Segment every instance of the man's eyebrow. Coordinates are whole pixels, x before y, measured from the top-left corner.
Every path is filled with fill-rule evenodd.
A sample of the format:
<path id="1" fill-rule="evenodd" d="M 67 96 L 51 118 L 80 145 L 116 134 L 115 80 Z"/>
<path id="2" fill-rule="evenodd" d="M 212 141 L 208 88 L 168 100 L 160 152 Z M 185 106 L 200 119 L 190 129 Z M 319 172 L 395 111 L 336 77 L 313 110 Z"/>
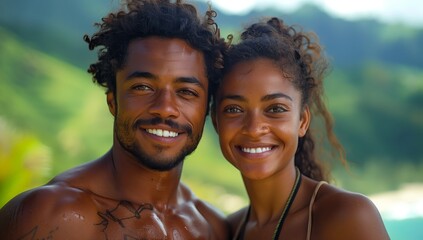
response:
<path id="1" fill-rule="evenodd" d="M 179 83 L 188 83 L 197 85 L 204 89 L 206 89 L 204 85 L 200 80 L 195 77 L 180 77 L 178 78 L 177 78 L 176 82 Z"/>
<path id="2" fill-rule="evenodd" d="M 289 96 L 283 93 L 273 93 L 275 94 L 270 94 L 262 97 L 261 100 L 262 101 L 268 101 L 278 98 L 285 98 L 291 101 L 293 101 L 293 99 Z"/>
<path id="3" fill-rule="evenodd" d="M 128 75 L 125 79 L 126 80 L 130 80 L 136 78 L 143 78 L 152 79 L 154 80 L 158 78 L 153 74 L 149 72 L 144 72 L 136 71 Z"/>
<path id="4" fill-rule="evenodd" d="M 149 72 L 145 72 L 135 71 L 127 76 L 125 80 L 130 80 L 136 78 L 144 78 L 153 80 L 157 80 L 158 78 L 157 76 Z M 200 80 L 195 77 L 178 77 L 175 82 L 180 83 L 189 83 L 197 85 L 205 89 L 204 83 L 203 85 Z"/>

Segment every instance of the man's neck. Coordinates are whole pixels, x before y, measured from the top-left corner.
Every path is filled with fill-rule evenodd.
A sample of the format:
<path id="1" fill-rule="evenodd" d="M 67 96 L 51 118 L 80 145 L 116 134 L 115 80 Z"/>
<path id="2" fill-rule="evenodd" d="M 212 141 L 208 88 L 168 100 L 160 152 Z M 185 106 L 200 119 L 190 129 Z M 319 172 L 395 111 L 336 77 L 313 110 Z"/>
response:
<path id="1" fill-rule="evenodd" d="M 149 203 L 153 204 L 157 208 L 167 208 L 168 205 L 176 204 L 178 195 L 180 190 L 180 179 L 183 165 L 182 163 L 169 171 L 159 171 L 150 169 L 137 162 L 133 155 L 121 148 L 114 146 L 111 151 L 106 155 L 110 156 L 106 158 L 109 163 L 108 165 L 112 176 L 113 195 L 122 200 L 140 204 Z"/>

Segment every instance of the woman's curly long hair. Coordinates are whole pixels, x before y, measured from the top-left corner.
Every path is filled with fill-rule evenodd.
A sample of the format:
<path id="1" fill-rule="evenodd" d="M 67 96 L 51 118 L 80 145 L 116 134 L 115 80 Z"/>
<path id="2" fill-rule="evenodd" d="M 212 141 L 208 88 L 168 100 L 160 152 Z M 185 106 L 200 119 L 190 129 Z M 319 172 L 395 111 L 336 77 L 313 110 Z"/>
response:
<path id="1" fill-rule="evenodd" d="M 173 3 L 168 0 L 126 0 L 122 5 L 122 9 L 114 13 L 109 13 L 106 17 L 102 18 L 102 22 L 94 24 L 100 29 L 90 37 L 85 34 L 84 39 L 88 44 L 90 50 L 98 49 L 98 61 L 90 65 L 88 70 L 93 76 L 93 81 L 106 88 L 106 92 L 116 92 L 116 82 L 115 78 L 117 70 L 123 67 L 127 53 L 127 49 L 130 42 L 135 39 L 153 36 L 168 38 L 178 38 L 184 40 L 194 48 L 204 54 L 207 75 L 209 82 L 209 100 L 211 92 L 213 92 L 223 67 L 223 57 L 222 52 L 227 48 L 224 40 L 220 38 L 220 33 L 217 24 L 213 21 L 217 14 L 210 7 L 203 18 L 199 17 L 196 7 L 179 0 Z"/>
<path id="2" fill-rule="evenodd" d="M 269 19 L 264 19 L 247 27 L 244 32 L 241 33 L 240 42 L 231 46 L 225 55 L 223 75 L 231 71 L 233 67 L 241 62 L 249 61 L 260 58 L 266 58 L 273 61 L 300 92 L 302 97 L 302 107 L 308 106 L 312 114 L 313 124 L 304 136 L 300 138 L 297 150 L 295 156 L 295 165 L 300 169 L 301 173 L 315 180 L 324 180 L 328 181 L 329 174 L 322 165 L 322 163 L 319 159 L 319 155 L 316 151 L 316 142 L 315 136 L 323 126 L 318 125 L 317 121 L 319 117 L 323 122 L 327 139 L 332 148 L 339 156 L 341 162 L 346 165 L 344 149 L 333 131 L 333 119 L 324 102 L 324 98 L 323 80 L 328 68 L 328 61 L 324 55 L 321 47 L 315 34 L 301 31 L 292 26 L 285 25 L 281 19 L 274 17 Z M 318 147 L 322 148 L 326 147 L 324 142 L 319 142 Z M 217 92 L 213 92 L 214 100 Z M 213 102 L 213 108 L 217 105 Z"/>

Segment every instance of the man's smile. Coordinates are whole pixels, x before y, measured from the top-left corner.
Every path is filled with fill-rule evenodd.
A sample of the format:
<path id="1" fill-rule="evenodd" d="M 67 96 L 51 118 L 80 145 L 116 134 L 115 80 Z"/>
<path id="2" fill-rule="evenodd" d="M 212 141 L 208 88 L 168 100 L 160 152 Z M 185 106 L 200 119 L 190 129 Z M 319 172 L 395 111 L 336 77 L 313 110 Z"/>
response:
<path id="1" fill-rule="evenodd" d="M 161 129 L 145 129 L 145 131 L 149 133 L 160 137 L 164 137 L 173 138 L 178 136 L 179 134 L 179 133 L 172 131 Z"/>

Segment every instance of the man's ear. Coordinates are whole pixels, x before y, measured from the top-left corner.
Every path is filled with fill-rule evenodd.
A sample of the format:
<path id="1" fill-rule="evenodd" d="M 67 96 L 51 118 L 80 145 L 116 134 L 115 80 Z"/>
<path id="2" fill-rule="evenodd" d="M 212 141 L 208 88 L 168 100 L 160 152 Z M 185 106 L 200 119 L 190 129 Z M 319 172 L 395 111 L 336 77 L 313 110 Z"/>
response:
<path id="1" fill-rule="evenodd" d="M 114 94 L 112 91 L 108 91 L 106 94 L 106 97 L 109 110 L 111 114 L 115 117 L 116 115 L 116 111 L 117 107 L 116 106 L 116 102 Z"/>
<path id="2" fill-rule="evenodd" d="M 300 119 L 299 131 L 298 133 L 299 137 L 303 137 L 306 133 L 310 125 L 311 119 L 311 115 L 310 110 L 308 106 L 305 106 L 301 114 Z"/>

